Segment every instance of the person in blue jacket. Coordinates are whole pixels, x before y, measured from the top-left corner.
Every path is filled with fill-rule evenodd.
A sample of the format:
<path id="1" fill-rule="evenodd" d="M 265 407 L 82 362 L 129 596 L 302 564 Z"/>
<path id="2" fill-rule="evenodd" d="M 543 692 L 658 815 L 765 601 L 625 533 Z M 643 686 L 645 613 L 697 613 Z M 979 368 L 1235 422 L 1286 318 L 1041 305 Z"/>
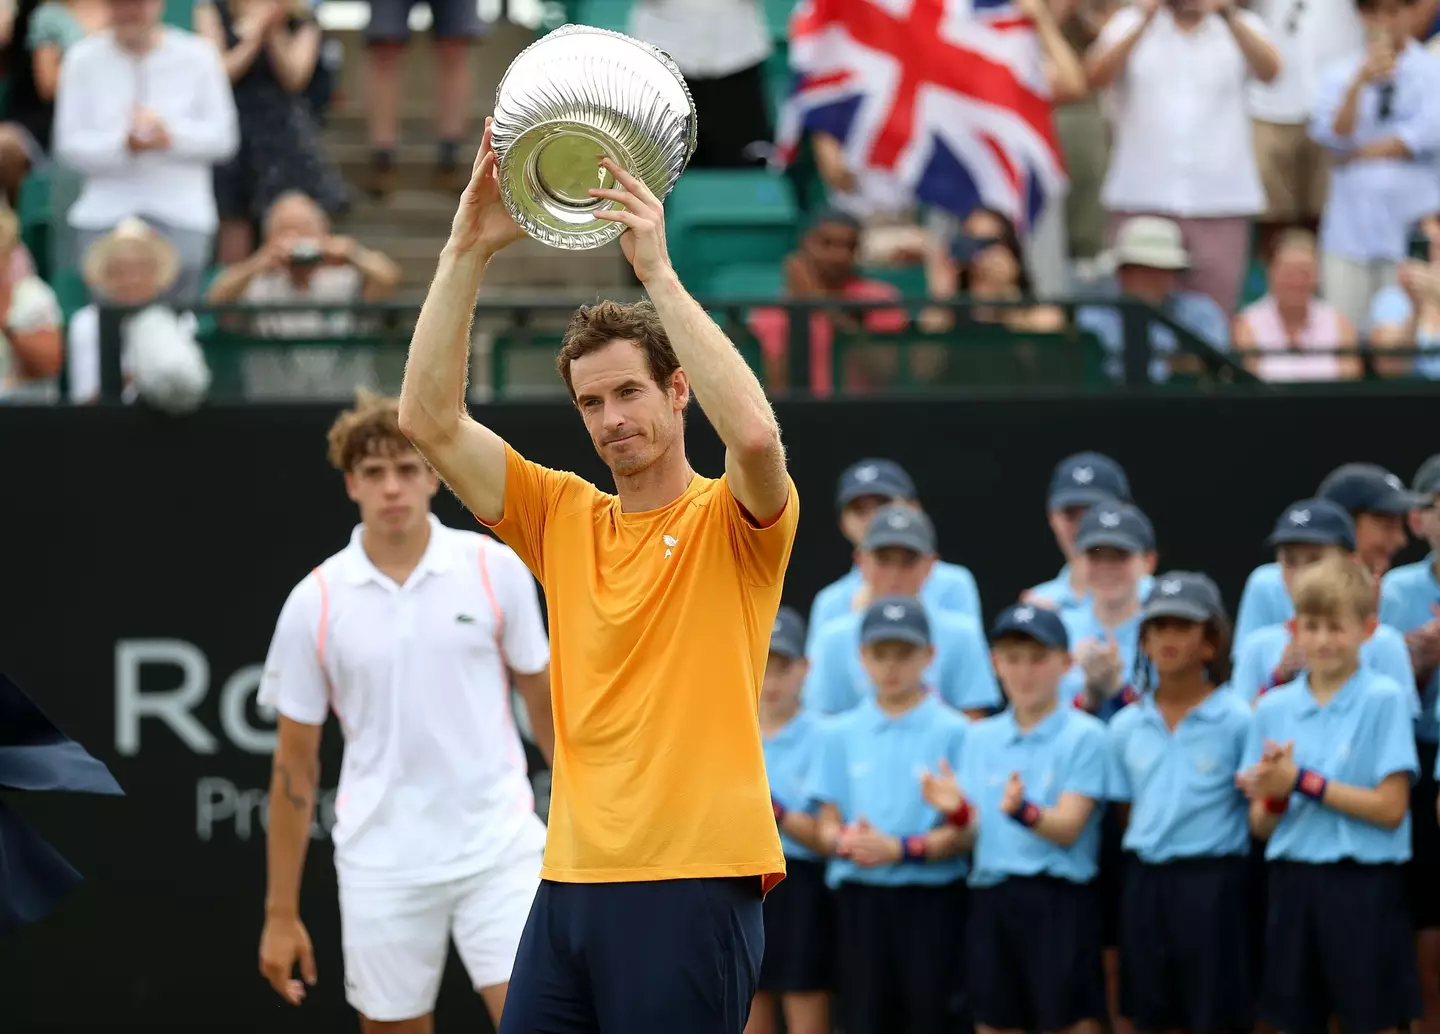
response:
<path id="1" fill-rule="evenodd" d="M 1362 563 L 1379 576 L 1387 571 L 1395 555 L 1406 545 L 1405 516 L 1419 501 L 1415 494 L 1407 490 L 1399 477 L 1375 464 L 1347 463 L 1333 470 L 1320 485 L 1316 495 L 1336 504 L 1349 513 L 1355 525 L 1356 551 Z M 1294 614 L 1278 563 L 1271 562 L 1256 568 L 1248 577 L 1238 609 L 1234 632 L 1234 643 L 1237 648 L 1255 629 L 1285 622 Z"/>
<path id="2" fill-rule="evenodd" d="M 887 459 L 863 459 L 846 468 L 839 480 L 836 502 L 841 533 L 855 550 L 859 549 L 875 515 L 883 507 L 899 504 L 920 508 L 914 481 L 899 464 Z M 931 611 L 948 610 L 967 616 L 979 622 L 982 618 L 979 594 L 975 579 L 968 568 L 936 558 L 925 580 L 919 596 Z M 864 611 L 867 601 L 862 594 L 863 580 L 857 563 L 849 572 L 817 593 L 810 610 L 809 631 L 812 638 L 827 621 L 840 616 Z"/>
<path id="3" fill-rule="evenodd" d="M 927 683 L 950 706 L 973 716 L 983 714 L 1000 703 L 1000 695 L 978 620 L 952 611 L 934 608 L 923 600 L 923 589 L 936 561 L 934 528 L 924 513 L 903 503 L 882 508 L 872 521 L 857 555 L 862 578 L 861 593 L 868 600 L 894 594 L 918 599 L 927 614 L 935 646 L 933 660 L 926 670 Z M 855 707 L 875 692 L 860 655 L 862 614 L 850 613 L 828 620 L 819 632 L 811 631 L 809 652 L 811 667 L 802 697 L 806 706 L 822 714 L 837 714 Z"/>
<path id="4" fill-rule="evenodd" d="M 927 688 L 923 677 L 935 651 L 925 607 L 910 597 L 881 597 L 863 614 L 859 649 L 876 694 L 830 723 L 814 773 L 810 797 L 820 805 L 820 839 L 831 856 L 827 881 L 838 890 L 838 985 L 846 1034 L 944 1034 L 964 1028 L 961 941 L 968 899 L 964 883 L 969 835 L 945 821 L 925 799 L 916 774 L 941 759 L 958 768 L 964 755 L 968 721 Z"/>
<path id="5" fill-rule="evenodd" d="M 1296 638 L 1307 657 L 1307 668 L 1295 680 L 1265 694 L 1256 705 L 1237 783 L 1249 798 L 1251 830 L 1265 841 L 1269 876 L 1264 970 L 1257 1019 L 1281 1032 L 1325 1031 L 1334 1017 L 1342 1034 L 1406 1031 L 1421 1013 L 1414 945 L 1405 897 L 1404 865 L 1410 856 L 1410 790 L 1418 769 L 1410 702 L 1414 691 L 1362 665 L 1359 652 L 1376 624 L 1375 577 L 1356 560 L 1336 555 L 1307 570 L 1295 583 Z"/>

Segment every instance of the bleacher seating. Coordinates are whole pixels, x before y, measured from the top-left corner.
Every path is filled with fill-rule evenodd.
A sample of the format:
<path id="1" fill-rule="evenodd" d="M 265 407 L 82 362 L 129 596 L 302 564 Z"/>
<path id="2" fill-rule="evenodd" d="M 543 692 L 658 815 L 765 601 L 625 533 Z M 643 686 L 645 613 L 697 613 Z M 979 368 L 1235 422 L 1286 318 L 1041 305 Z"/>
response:
<path id="1" fill-rule="evenodd" d="M 667 201 L 667 223 L 671 257 L 680 276 L 698 294 L 709 294 L 709 279 L 724 266 L 737 263 L 780 263 L 795 244 L 799 214 L 792 187 L 787 179 L 761 170 L 687 170 Z"/>

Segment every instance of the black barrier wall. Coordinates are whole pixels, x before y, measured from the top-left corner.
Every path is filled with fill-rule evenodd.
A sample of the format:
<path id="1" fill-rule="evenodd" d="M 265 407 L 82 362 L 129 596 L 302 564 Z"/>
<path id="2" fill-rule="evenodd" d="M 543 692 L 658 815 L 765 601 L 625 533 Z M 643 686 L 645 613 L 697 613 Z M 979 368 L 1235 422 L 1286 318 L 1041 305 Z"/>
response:
<path id="1" fill-rule="evenodd" d="M 316 945 L 321 981 L 301 1011 L 282 1006 L 255 971 L 263 892 L 263 804 L 274 728 L 255 711 L 254 698 L 273 622 L 290 587 L 347 540 L 355 514 L 324 454 L 331 407 L 211 409 L 178 423 L 138 409 L 0 409 L 0 446 L 8 473 L 3 505 L 5 604 L 0 629 L 0 663 L 59 724 L 107 762 L 129 794 L 124 800 L 7 796 L 88 878 L 48 921 L 0 945 L 0 1030 L 348 1031 L 356 1028 L 344 1005 L 333 867 L 324 835 L 333 813 L 322 805 L 304 888 L 304 912 Z M 1440 394 L 1338 399 L 1326 397 L 1173 397 L 781 404 L 779 414 L 802 504 L 800 531 L 786 584 L 786 601 L 805 610 L 815 590 L 844 570 L 849 561 L 834 522 L 833 489 L 842 466 L 862 456 L 892 456 L 910 468 L 939 530 L 942 555 L 973 568 L 989 615 L 1060 564 L 1043 515 L 1046 481 L 1057 458 L 1086 447 L 1117 456 L 1160 533 L 1161 565 L 1211 571 L 1234 606 L 1248 569 L 1267 558 L 1260 544 L 1282 506 L 1311 492 L 1328 469 L 1343 461 L 1375 459 L 1408 478 L 1427 455 L 1440 449 Z M 493 407 L 486 421 L 532 459 L 608 482 L 572 409 L 551 405 Z M 484 1030 L 481 1009 L 453 963 L 440 1008 L 440 1031 Z M 698 411 L 691 420 L 691 459 L 703 474 L 721 473 L 721 448 Z M 340 742 L 333 727 L 327 734 L 325 786 L 333 789 Z M 467 518 L 448 496 L 439 506 L 442 519 L 465 526 Z"/>

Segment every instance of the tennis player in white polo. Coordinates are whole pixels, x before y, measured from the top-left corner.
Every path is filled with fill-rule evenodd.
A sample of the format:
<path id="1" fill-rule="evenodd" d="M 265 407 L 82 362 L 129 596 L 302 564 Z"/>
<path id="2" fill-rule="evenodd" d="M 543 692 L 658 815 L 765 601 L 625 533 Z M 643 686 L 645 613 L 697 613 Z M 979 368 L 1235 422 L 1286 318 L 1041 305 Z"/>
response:
<path id="1" fill-rule="evenodd" d="M 269 799 L 266 917 L 260 948 L 260 971 L 286 1000 L 298 1005 L 317 976 L 312 946 L 299 913 L 299 890 L 319 782 L 319 744 L 327 712 L 335 712 L 345 740 L 333 828 L 347 999 L 361 1015 L 364 1034 L 427 1034 L 451 938 L 498 1027 L 515 953 L 538 883 L 545 833 L 535 811 L 522 745 L 510 705 L 512 678 L 526 704 L 534 737 L 548 761 L 554 746 L 548 675 L 549 648 L 534 579 L 509 547 L 478 533 L 447 528 L 429 513 L 438 478 L 398 429 L 396 400 L 364 395 L 330 429 L 330 453 L 362 518 L 347 547 L 323 562 L 292 591 L 281 612 L 266 662 L 259 701 L 278 710 L 278 740 Z"/>

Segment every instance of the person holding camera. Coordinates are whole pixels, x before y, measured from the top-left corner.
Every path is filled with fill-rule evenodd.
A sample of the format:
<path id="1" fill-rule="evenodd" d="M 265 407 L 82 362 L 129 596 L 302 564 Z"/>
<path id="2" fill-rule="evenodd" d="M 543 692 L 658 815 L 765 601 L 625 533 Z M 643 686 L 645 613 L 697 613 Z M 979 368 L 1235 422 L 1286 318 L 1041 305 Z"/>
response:
<path id="1" fill-rule="evenodd" d="M 1431 215 L 1422 220 L 1411 242 L 1411 257 L 1399 267 L 1396 284 L 1381 289 L 1374 297 L 1370 312 L 1370 343 L 1374 349 L 1419 349 L 1421 354 L 1412 356 L 1375 357 L 1375 371 L 1383 376 L 1440 379 L 1440 215 Z"/>
<path id="2" fill-rule="evenodd" d="M 332 234 L 326 213 L 307 195 L 291 193 L 280 196 L 265 215 L 263 243 L 251 257 L 226 268 L 216 278 L 205 295 L 210 305 L 245 303 L 266 309 L 309 302 L 321 306 L 344 306 L 392 298 L 401 280 L 401 271 L 392 259 L 349 238 Z M 373 348 L 313 347 L 247 350 L 243 366 L 247 397 L 347 397 L 357 386 L 378 387 Z M 245 323 L 248 333 L 264 337 L 312 340 L 350 338 L 362 329 L 351 311 L 259 311 Z"/>

